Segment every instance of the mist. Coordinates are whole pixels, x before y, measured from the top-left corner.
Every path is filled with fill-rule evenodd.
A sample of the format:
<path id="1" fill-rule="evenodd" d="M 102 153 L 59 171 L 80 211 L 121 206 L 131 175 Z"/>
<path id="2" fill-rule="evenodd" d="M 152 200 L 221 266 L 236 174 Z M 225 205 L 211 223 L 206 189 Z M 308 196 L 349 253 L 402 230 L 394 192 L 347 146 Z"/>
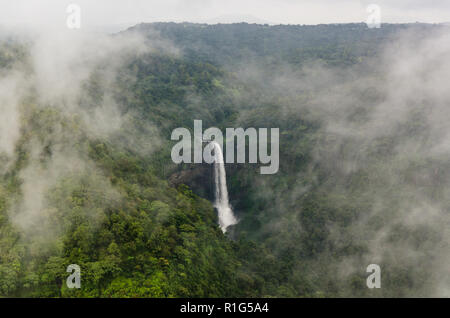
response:
<path id="1" fill-rule="evenodd" d="M 87 187 L 94 197 L 108 197 L 111 204 L 119 204 L 122 194 L 114 188 L 109 178 L 89 156 L 88 141 L 100 139 L 108 141 L 115 146 L 147 156 L 160 146 L 160 137 L 156 128 L 151 122 L 136 124 L 137 113 L 126 108 L 118 98 L 118 78 L 133 83 L 134 75 L 125 68 L 128 61 L 158 49 L 173 52 L 173 48 L 155 35 L 153 46 L 148 39 L 135 34 L 113 36 L 46 28 L 39 28 L 32 30 L 22 31 L 10 37 L 7 43 L 21 52 L 7 67 L 3 68 L 0 82 L 1 102 L 0 155 L 2 159 L 2 175 L 6 178 L 15 175 L 20 183 L 20 192 L 9 200 L 9 213 L 11 221 L 23 233 L 22 240 L 49 243 L 65 232 L 65 227 L 53 219 L 65 208 L 56 208 L 50 196 L 69 178 L 76 184 Z M 93 199 L 95 203 L 90 212 L 93 220 L 100 217 L 99 211 L 108 207 L 104 202 Z"/>
<path id="2" fill-rule="evenodd" d="M 322 225 L 324 241 L 315 256 L 301 259 L 297 269 L 299 275 L 312 275 L 315 268 L 321 268 L 322 274 L 316 277 L 316 283 L 324 288 L 332 285 L 341 296 L 449 297 L 450 273 L 447 265 L 449 257 L 449 197 L 450 179 L 448 174 L 450 97 L 446 82 L 450 77 L 450 32 L 445 28 L 425 34 L 412 29 L 396 33 L 379 55 L 348 67 L 332 66 L 317 61 L 303 65 L 300 69 L 294 69 L 287 64 L 268 71 L 265 65 L 257 61 L 229 69 L 251 88 L 235 102 L 246 105 L 237 120 L 238 125 L 249 126 L 261 124 L 258 108 L 270 103 L 279 105 L 277 113 L 272 119 L 273 124 L 287 125 L 294 120 L 311 122 L 320 128 L 308 137 L 303 137 L 309 131 L 299 132 L 297 144 L 293 137 L 281 135 L 280 171 L 286 173 L 293 169 L 290 151 L 298 153 L 306 152 L 304 138 L 312 138 L 314 146 L 307 164 L 296 177 L 295 185 L 288 187 L 274 178 L 255 177 L 254 183 L 257 198 L 269 206 L 261 221 L 270 217 L 278 220 L 261 226 L 260 234 L 266 237 L 275 237 L 265 243 L 280 257 L 286 253 L 300 253 L 308 231 L 305 225 L 309 223 L 305 217 L 312 217 L 308 205 L 313 200 L 327 200 L 322 207 L 324 215 L 315 216 Z M 364 279 L 366 267 L 370 264 L 378 264 L 382 267 L 383 287 L 371 294 L 361 289 L 352 289 L 350 281 Z M 411 286 L 407 292 L 391 283 L 396 272 L 403 272 L 405 285 Z"/>
<path id="3" fill-rule="evenodd" d="M 27 258 L 61 254 L 63 236 L 79 218 L 87 218 L 88 225 L 74 232 L 72 239 L 93 234 L 110 216 L 112 208 L 119 214 L 140 218 L 141 228 L 109 226 L 122 234 L 137 233 L 146 251 L 152 251 L 148 268 L 169 268 L 170 245 L 182 261 L 199 226 L 208 233 L 194 250 L 196 254 L 204 242 L 218 241 L 236 245 L 248 235 L 264 251 L 271 262 L 286 261 L 292 284 L 279 282 L 270 296 L 297 295 L 367 297 L 450 297 L 449 244 L 450 179 L 448 158 L 450 154 L 450 92 L 446 81 L 450 79 L 450 32 L 445 26 L 419 33 L 415 27 L 405 28 L 378 46 L 378 55 L 348 58 L 346 65 L 337 65 L 320 58 L 305 60 L 298 64 L 266 59 L 250 52 L 239 61 L 215 63 L 184 59 L 186 51 L 150 28 L 135 29 L 113 35 L 46 27 L 8 34 L 5 29 L 1 38 L 7 50 L 0 78 L 0 158 L 0 194 L 4 195 L 8 218 L 20 235 L 19 243 L 29 247 Z M 230 236 L 225 236 L 208 223 L 214 220 L 212 205 L 184 186 L 169 188 L 166 178 L 177 169 L 160 151 L 170 143 L 161 132 L 191 119 L 204 119 L 216 126 L 280 128 L 280 170 L 272 176 L 253 174 L 253 167 L 224 165 L 221 182 L 229 193 L 224 201 L 229 213 L 233 209 Z M 366 267 L 376 263 L 382 268 L 382 289 L 371 291 L 365 288 Z M 153 74 L 147 68 L 152 55 L 168 57 Z M 108 256 L 116 257 L 117 244 L 106 239 Z M 139 100 L 136 92 L 170 97 Z M 245 268 L 237 276 L 258 274 L 259 268 Z M 198 260 L 208 259 L 215 249 L 208 247 Z M 234 255 L 231 248 L 218 249 L 222 256 Z M 59 222 L 74 209 L 73 221 Z M 138 79 L 139 67 L 151 74 Z M 116 150 L 117 158 L 108 157 L 110 148 Z M 201 187 L 210 186 L 205 173 Z M 151 241 L 165 245 L 154 250 Z M 164 84 L 152 82 L 159 74 Z M 184 265 L 175 268 L 177 273 L 185 269 Z M 128 173 L 129 185 L 123 181 Z M 106 156 L 96 161 L 94 156 Z M 195 210 L 194 203 L 202 207 Z"/>

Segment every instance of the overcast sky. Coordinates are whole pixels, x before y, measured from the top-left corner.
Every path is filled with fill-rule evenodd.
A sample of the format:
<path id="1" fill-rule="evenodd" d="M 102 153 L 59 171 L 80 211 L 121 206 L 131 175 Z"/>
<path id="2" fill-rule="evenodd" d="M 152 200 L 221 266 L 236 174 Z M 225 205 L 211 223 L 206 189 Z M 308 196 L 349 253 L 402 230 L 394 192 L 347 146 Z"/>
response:
<path id="1" fill-rule="evenodd" d="M 365 10 L 370 3 L 378 4 L 381 9 L 381 22 L 430 22 L 434 23 L 450 21 L 450 0 L 77 0 L 73 1 L 59 0 L 0 0 L 0 25 L 13 26 L 17 25 L 44 24 L 64 27 L 67 17 L 66 8 L 71 2 L 80 5 L 82 27 L 87 28 L 97 26 L 129 26 L 142 22 L 167 21 L 180 21 L 215 23 L 221 22 L 225 23 L 243 21 L 253 23 L 286 24 L 310 24 L 329 23 L 366 22 L 368 14 Z"/>

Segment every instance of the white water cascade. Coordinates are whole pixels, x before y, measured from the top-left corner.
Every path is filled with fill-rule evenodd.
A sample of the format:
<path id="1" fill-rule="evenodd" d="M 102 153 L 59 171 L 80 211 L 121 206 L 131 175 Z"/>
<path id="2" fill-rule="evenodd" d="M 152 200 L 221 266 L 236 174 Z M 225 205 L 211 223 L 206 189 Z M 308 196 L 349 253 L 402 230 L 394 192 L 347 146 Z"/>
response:
<path id="1" fill-rule="evenodd" d="M 237 220 L 229 204 L 228 194 L 226 180 L 226 176 L 224 160 L 222 150 L 219 144 L 213 141 L 212 143 L 214 148 L 214 168 L 215 190 L 215 203 L 214 205 L 218 212 L 219 224 L 223 232 L 225 233 L 228 227 L 231 225 L 237 224 Z"/>

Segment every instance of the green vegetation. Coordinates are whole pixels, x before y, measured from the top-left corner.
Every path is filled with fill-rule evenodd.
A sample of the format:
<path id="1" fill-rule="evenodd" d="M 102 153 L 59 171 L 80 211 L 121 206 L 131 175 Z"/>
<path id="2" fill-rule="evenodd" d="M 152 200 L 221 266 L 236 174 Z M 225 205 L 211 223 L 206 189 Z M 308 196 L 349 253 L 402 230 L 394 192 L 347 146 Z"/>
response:
<path id="1" fill-rule="evenodd" d="M 394 146 L 424 136 L 423 114 L 418 107 L 391 135 L 377 136 L 366 143 L 353 136 L 339 136 L 323 129 L 329 114 L 321 110 L 323 90 L 334 96 L 352 96 L 345 118 L 346 122 L 361 128 L 372 114 L 372 106 L 387 98 L 385 92 L 369 85 L 383 80 L 382 71 L 372 67 L 372 61 L 379 61 L 380 53 L 398 32 L 412 29 L 419 38 L 435 27 L 424 25 L 390 25 L 371 31 L 361 24 L 306 26 L 214 25 L 161 23 L 137 26 L 121 34 L 139 33 L 149 37 L 155 30 L 182 50 L 181 56 L 158 51 L 132 57 L 121 64 L 109 90 L 128 122 L 111 135 L 92 134 L 79 113 L 70 113 L 52 105 L 41 105 L 31 89 L 21 103 L 21 133 L 11 159 L 0 157 L 1 163 L 10 160 L 0 177 L 0 296 L 29 297 L 259 297 L 416 296 L 428 295 L 431 254 L 421 252 L 429 246 L 442 244 L 442 237 L 429 226 L 406 227 L 394 217 L 401 217 L 406 202 L 421 204 L 408 187 L 423 174 L 434 173 L 430 167 L 443 170 L 446 163 L 418 154 L 406 159 L 394 152 Z M 224 235 L 218 227 L 208 178 L 194 179 L 195 172 L 204 174 L 204 165 L 172 164 L 170 133 L 176 127 L 193 128 L 193 119 L 202 119 L 205 127 L 280 127 L 280 172 L 272 177 L 260 175 L 258 165 L 226 165 L 231 201 L 241 222 Z M 386 283 L 381 290 L 367 290 L 365 267 L 373 261 L 370 254 L 372 240 L 379 230 L 394 227 L 388 240 L 395 247 L 416 244 L 421 254 L 412 263 L 387 252 L 381 263 Z M 94 113 L 106 94 L 104 70 L 99 66 L 83 84 L 79 108 Z M 25 48 L 3 43 L 0 53 L 0 67 L 5 70 L 26 59 Z M 428 183 L 423 196 L 443 202 L 441 207 L 450 208 L 445 196 L 443 180 Z M 68 289 L 65 283 L 69 264 L 81 266 L 82 289 Z M 58 167 L 70 157 L 73 168 L 46 174 L 47 167 Z M 42 189 L 42 203 L 28 196 L 27 187 Z M 352 163 L 356 152 L 364 163 L 352 169 L 338 163 Z M 23 210 L 39 209 L 39 214 L 23 221 Z M 183 183 L 171 182 L 173 176 L 185 172 Z M 391 181 L 389 169 L 402 177 Z M 382 213 L 366 214 L 378 208 Z M 149 149 L 142 146 L 145 142 L 151 143 Z"/>

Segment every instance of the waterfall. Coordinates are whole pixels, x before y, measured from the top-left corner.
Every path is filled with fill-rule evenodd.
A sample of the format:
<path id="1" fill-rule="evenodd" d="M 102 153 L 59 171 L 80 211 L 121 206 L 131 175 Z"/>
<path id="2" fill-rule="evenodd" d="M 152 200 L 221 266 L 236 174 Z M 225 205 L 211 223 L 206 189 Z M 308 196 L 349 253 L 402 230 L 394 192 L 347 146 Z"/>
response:
<path id="1" fill-rule="evenodd" d="M 238 223 L 229 204 L 228 194 L 226 180 L 226 176 L 224 160 L 221 148 L 219 144 L 215 142 L 212 142 L 214 149 L 214 168 L 215 190 L 215 203 L 214 205 L 218 212 L 219 224 L 223 232 L 225 233 L 229 225 L 233 225 Z"/>

